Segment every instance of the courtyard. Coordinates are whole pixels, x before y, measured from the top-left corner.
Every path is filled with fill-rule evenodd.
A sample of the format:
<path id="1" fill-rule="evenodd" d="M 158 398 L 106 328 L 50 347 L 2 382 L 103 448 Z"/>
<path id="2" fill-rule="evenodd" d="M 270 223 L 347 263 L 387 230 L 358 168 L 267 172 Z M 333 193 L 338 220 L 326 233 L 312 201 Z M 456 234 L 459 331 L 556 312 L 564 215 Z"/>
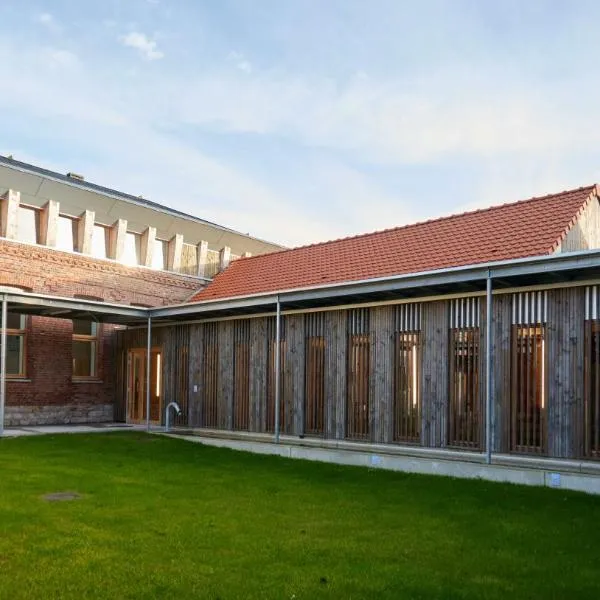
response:
<path id="1" fill-rule="evenodd" d="M 340 598 L 597 598 L 600 591 L 600 503 L 597 497 L 565 491 L 381 471 L 248 454 L 135 431 L 35 436 L 0 440 L 0 598 L 283 598 L 287 599 Z"/>

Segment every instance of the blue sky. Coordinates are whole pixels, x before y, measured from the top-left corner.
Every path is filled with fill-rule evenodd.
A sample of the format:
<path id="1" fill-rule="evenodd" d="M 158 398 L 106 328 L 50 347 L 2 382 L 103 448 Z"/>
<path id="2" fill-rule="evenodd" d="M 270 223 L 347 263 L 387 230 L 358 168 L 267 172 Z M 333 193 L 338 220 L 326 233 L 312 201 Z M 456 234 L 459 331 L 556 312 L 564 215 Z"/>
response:
<path id="1" fill-rule="evenodd" d="M 600 84 L 597 33 L 600 3 L 593 1 L 360 0 L 107 0 L 98 3 L 75 0 L 0 0 L 0 152 L 50 168 L 83 173 L 89 180 L 145 197 L 269 240 L 294 245 L 373 230 L 600 181 Z"/>

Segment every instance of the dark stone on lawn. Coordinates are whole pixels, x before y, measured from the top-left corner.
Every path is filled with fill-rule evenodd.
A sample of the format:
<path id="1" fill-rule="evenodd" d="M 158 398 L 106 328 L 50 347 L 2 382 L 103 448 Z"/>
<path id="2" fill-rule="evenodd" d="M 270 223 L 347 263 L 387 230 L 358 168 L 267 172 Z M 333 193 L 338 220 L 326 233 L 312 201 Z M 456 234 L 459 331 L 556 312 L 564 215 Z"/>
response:
<path id="1" fill-rule="evenodd" d="M 52 502 L 69 501 L 81 499 L 81 494 L 74 492 L 57 492 L 55 493 L 46 494 L 42 497 L 45 501 Z"/>

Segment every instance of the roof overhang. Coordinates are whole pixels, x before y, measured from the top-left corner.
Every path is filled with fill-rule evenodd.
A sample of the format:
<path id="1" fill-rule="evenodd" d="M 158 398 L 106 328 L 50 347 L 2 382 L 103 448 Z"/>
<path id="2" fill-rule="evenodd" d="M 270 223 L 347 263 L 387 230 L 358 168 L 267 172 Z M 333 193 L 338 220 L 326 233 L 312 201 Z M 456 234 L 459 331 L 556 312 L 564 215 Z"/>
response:
<path id="1" fill-rule="evenodd" d="M 600 250 L 591 250 L 460 267 L 435 271 L 292 290 L 284 290 L 274 293 L 199 302 L 155 308 L 147 308 L 31 293 L 14 288 L 0 287 L 0 299 L 6 298 L 9 310 L 26 314 L 69 319 L 90 319 L 99 322 L 130 326 L 144 326 L 150 317 L 155 324 L 196 320 L 205 320 L 257 314 L 274 311 L 278 301 L 284 310 L 334 307 L 340 305 L 368 303 L 485 291 L 487 281 L 490 277 L 495 291 L 524 287 L 563 284 L 581 284 L 592 281 L 600 281 Z"/>
<path id="2" fill-rule="evenodd" d="M 283 290 L 279 292 L 218 300 L 210 300 L 155 309 L 151 311 L 154 320 L 178 320 L 211 318 L 221 316 L 241 315 L 273 309 L 278 299 L 284 309 L 314 308 L 356 303 L 397 300 L 449 294 L 481 292 L 485 290 L 487 279 L 491 278 L 495 290 L 523 287 L 587 281 L 600 279 L 600 250 L 587 251 L 531 257 L 491 263 L 470 265 L 434 271 L 318 286 L 302 289 Z"/>
<path id="3" fill-rule="evenodd" d="M 68 319 L 85 319 L 103 323 L 109 323 L 121 325 L 138 325 L 147 323 L 149 312 L 147 308 L 127 306 L 87 300 L 50 296 L 25 292 L 14 288 L 0 287 L 0 300 L 5 298 L 8 304 L 8 310 L 23 314 Z"/>

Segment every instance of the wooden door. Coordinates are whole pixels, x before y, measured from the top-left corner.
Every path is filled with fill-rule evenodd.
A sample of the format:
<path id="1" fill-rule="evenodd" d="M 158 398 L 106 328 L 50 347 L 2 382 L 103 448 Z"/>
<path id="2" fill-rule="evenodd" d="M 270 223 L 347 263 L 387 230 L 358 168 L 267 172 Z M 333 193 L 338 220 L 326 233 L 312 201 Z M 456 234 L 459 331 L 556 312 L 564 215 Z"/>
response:
<path id="1" fill-rule="evenodd" d="M 127 422 L 134 423 L 146 423 L 146 379 L 147 353 L 145 349 L 130 349 L 128 359 L 128 366 L 127 413 Z M 152 349 L 151 353 L 150 370 L 150 421 L 154 423 L 160 423 L 162 410 L 162 354 L 160 349 Z"/>

